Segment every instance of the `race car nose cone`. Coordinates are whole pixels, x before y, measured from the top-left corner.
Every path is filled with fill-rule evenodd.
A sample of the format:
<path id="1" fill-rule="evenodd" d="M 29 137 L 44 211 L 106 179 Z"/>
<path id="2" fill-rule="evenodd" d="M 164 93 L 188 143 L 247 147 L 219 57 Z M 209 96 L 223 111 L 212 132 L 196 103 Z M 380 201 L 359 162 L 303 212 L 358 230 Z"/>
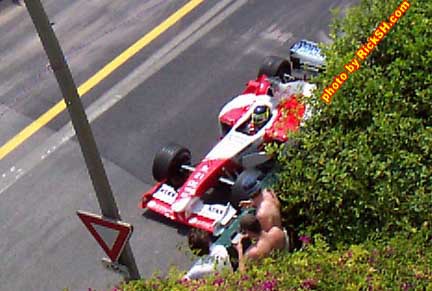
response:
<path id="1" fill-rule="evenodd" d="M 188 208 L 189 205 L 193 205 L 191 204 L 196 201 L 196 198 L 192 197 L 186 197 L 178 200 L 172 204 L 171 209 L 175 212 L 179 213 L 181 212 L 185 212 Z"/>

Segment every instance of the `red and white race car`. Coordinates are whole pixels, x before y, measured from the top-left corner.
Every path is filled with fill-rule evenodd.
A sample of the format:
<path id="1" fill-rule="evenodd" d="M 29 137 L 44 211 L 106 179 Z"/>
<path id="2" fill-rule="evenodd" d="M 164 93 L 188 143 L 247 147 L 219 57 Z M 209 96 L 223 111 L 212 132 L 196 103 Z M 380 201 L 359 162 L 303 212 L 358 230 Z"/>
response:
<path id="1" fill-rule="evenodd" d="M 191 155 L 189 150 L 176 144 L 171 144 L 163 148 L 156 154 L 153 164 L 153 175 L 157 183 L 150 190 L 143 194 L 140 203 L 140 207 L 151 210 L 177 222 L 212 232 L 215 236 L 219 235 L 237 213 L 239 200 L 247 199 L 241 189 L 242 180 L 252 175 L 259 180 L 272 163 L 272 158 L 265 154 L 264 147 L 267 143 L 273 142 L 286 143 L 288 138 L 288 132 L 298 130 L 303 119 L 307 118 L 307 109 L 298 100 L 298 95 L 311 96 L 315 86 L 303 80 L 297 80 L 291 77 L 291 63 L 287 60 L 277 57 L 268 57 L 259 70 L 257 79 L 248 82 L 244 91 L 224 106 L 219 115 L 221 138 L 201 162 L 193 166 L 191 164 Z M 217 195 L 218 188 L 222 190 L 222 199 L 217 204 L 206 198 Z M 264 113 L 265 120 L 260 120 L 258 127 L 254 119 L 257 111 Z"/>

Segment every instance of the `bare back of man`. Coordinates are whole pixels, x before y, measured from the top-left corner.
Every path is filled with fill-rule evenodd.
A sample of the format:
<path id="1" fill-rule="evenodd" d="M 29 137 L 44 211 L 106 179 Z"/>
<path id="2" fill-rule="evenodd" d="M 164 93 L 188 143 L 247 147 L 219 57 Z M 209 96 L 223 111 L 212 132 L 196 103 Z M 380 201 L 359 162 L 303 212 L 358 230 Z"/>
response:
<path id="1" fill-rule="evenodd" d="M 262 198 L 260 202 L 256 204 L 257 210 L 256 215 L 264 231 L 268 231 L 274 226 L 282 228 L 280 209 L 280 203 L 273 191 L 267 189 L 263 189 L 261 194 Z"/>

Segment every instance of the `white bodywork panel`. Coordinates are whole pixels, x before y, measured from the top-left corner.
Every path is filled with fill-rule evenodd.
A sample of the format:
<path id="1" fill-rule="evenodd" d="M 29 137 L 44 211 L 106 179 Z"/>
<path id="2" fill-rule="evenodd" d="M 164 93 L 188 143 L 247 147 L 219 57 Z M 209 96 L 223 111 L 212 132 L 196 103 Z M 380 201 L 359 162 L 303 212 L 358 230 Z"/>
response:
<path id="1" fill-rule="evenodd" d="M 215 160 L 216 159 L 231 159 L 250 146 L 252 151 L 257 149 L 257 147 L 260 143 L 264 135 L 267 128 L 271 127 L 277 115 L 277 108 L 276 110 L 277 103 L 275 99 L 267 95 L 263 95 L 245 94 L 246 95 L 241 95 L 230 102 L 221 110 L 221 115 L 233 109 L 250 105 L 250 107 L 236 123 L 233 127 L 224 137 L 207 155 L 205 159 Z M 240 126 L 249 119 L 255 108 L 255 107 L 262 105 L 268 106 L 272 112 L 272 116 L 265 126 L 252 136 L 238 131 L 237 130 Z"/>

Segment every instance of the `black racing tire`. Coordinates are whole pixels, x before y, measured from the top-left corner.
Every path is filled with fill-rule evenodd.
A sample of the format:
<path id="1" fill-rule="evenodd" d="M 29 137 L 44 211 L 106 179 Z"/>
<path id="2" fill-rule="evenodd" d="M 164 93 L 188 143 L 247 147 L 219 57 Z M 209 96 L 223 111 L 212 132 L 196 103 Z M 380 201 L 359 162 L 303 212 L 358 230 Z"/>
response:
<path id="1" fill-rule="evenodd" d="M 250 200 L 249 196 L 245 193 L 242 187 L 243 183 L 245 179 L 250 179 L 250 177 L 257 180 L 261 181 L 264 175 L 263 172 L 260 171 L 254 168 L 250 169 L 247 169 L 242 172 L 237 178 L 234 183 L 234 184 L 231 189 L 231 192 L 229 201 L 233 207 L 238 208 L 239 208 L 239 205 L 240 201 L 245 200 Z"/>
<path id="2" fill-rule="evenodd" d="M 292 68 L 295 69 L 300 69 L 300 59 L 295 57 L 293 57 L 291 58 Z"/>
<path id="3" fill-rule="evenodd" d="M 276 56 L 270 56 L 266 57 L 262 65 L 260 66 L 257 77 L 259 77 L 264 74 L 268 77 L 278 77 L 282 80 L 284 80 L 284 75 L 287 74 L 291 75 L 292 67 L 291 63 L 289 60 Z"/>
<path id="4" fill-rule="evenodd" d="M 153 176 L 156 181 L 160 181 L 167 180 L 170 185 L 175 187 L 179 187 L 183 183 L 185 179 L 185 175 L 181 168 L 182 165 L 191 165 L 191 154 L 189 150 L 179 145 L 174 143 L 170 143 L 162 148 L 154 157 L 152 170 Z"/>

